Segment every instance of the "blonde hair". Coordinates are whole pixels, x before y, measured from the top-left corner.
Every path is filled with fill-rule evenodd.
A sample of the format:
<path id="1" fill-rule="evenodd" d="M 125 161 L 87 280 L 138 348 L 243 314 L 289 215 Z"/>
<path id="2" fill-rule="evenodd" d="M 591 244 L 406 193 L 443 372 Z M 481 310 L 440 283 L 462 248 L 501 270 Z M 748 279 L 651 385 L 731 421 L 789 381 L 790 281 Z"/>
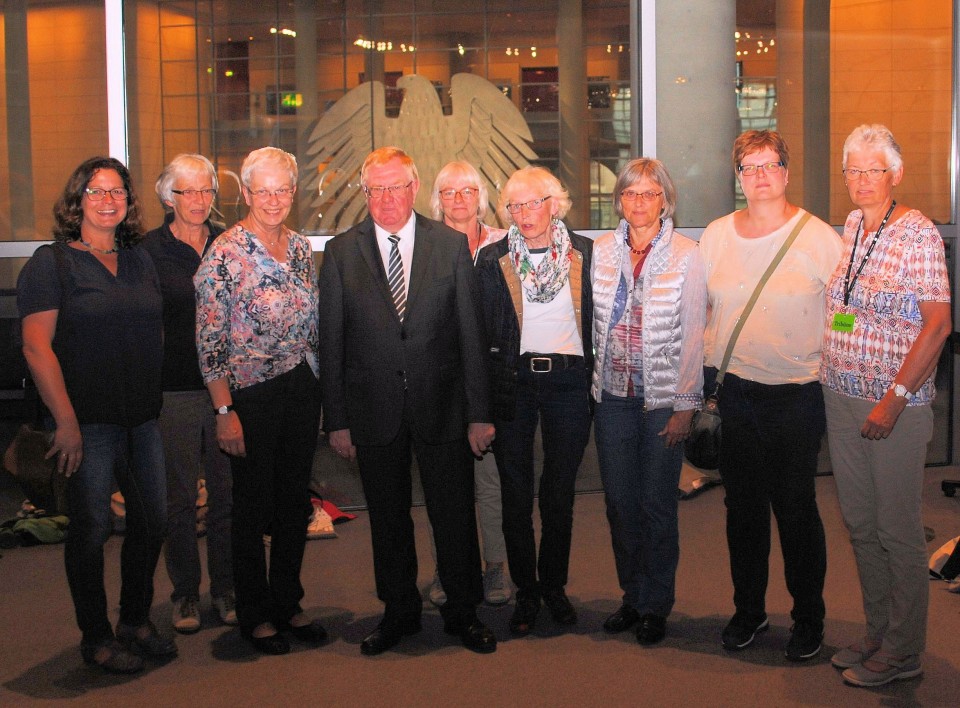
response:
<path id="1" fill-rule="evenodd" d="M 514 172 L 501 190 L 498 203 L 498 213 L 505 223 L 513 223 L 513 215 L 507 211 L 506 206 L 510 201 L 512 194 L 522 186 L 526 186 L 543 192 L 543 196 L 549 196 L 557 206 L 556 217 L 562 219 L 572 206 L 572 202 L 567 191 L 563 187 L 559 180 L 547 169 L 539 166 L 526 166 Z"/>
<path id="2" fill-rule="evenodd" d="M 434 183 L 430 201 L 431 212 L 434 219 L 442 221 L 443 215 L 442 206 L 439 193 L 445 186 L 460 179 L 471 182 L 478 187 L 478 219 L 482 221 L 488 210 L 489 197 L 487 188 L 479 173 L 473 165 L 465 161 L 453 161 L 446 164 L 438 173 Z"/>

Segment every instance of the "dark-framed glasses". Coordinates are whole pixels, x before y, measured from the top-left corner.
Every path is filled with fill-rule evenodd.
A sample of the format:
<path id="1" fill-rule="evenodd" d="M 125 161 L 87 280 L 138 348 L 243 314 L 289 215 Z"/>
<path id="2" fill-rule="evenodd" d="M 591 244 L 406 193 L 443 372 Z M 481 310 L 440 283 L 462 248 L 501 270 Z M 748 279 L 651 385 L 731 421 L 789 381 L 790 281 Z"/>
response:
<path id="1" fill-rule="evenodd" d="M 207 188 L 203 189 L 185 189 L 183 190 L 171 189 L 172 193 L 182 196 L 188 199 L 191 199 L 199 196 L 204 199 L 213 198 L 217 193 L 217 189 L 211 188 Z"/>
<path id="2" fill-rule="evenodd" d="M 292 197 L 296 190 L 295 187 L 285 187 L 274 190 L 261 189 L 255 190 L 250 190 L 250 194 L 255 198 L 261 200 L 266 200 L 272 197 L 274 197 L 280 200 L 285 200 Z"/>
<path id="3" fill-rule="evenodd" d="M 125 201 L 128 196 L 127 190 L 122 188 L 116 188 L 107 190 L 96 188 L 86 188 L 84 191 L 90 201 L 96 202 L 103 200 L 108 193 L 114 201 Z"/>
<path id="4" fill-rule="evenodd" d="M 465 188 L 458 190 L 452 188 L 440 190 L 439 194 L 442 199 L 446 201 L 453 201 L 458 194 L 463 200 L 468 200 L 477 196 L 479 192 L 478 188 L 472 187 L 465 187 Z"/>
<path id="5" fill-rule="evenodd" d="M 642 192 L 638 192 L 634 190 L 622 190 L 620 196 L 623 201 L 632 202 L 639 198 L 646 202 L 652 202 L 662 195 L 664 192 L 657 192 L 649 190 Z"/>
<path id="6" fill-rule="evenodd" d="M 880 180 L 885 173 L 892 168 L 872 168 L 868 169 L 850 168 L 842 170 L 845 177 L 849 180 L 858 180 L 861 176 L 865 176 L 870 182 L 876 182 Z"/>
<path id="7" fill-rule="evenodd" d="M 529 211 L 534 211 L 542 208 L 546 200 L 550 199 L 551 195 L 521 203 L 508 203 L 505 208 L 510 214 L 518 214 L 524 207 Z"/>
<path id="8" fill-rule="evenodd" d="M 392 196 L 397 197 L 412 185 L 412 180 L 405 184 L 386 186 L 364 186 L 363 189 L 365 194 L 372 199 L 379 199 L 383 197 L 386 192 Z"/>
<path id="9" fill-rule="evenodd" d="M 757 165 L 749 164 L 742 164 L 737 167 L 738 171 L 744 176 L 752 176 L 756 174 L 758 170 L 762 170 L 766 174 L 777 174 L 784 165 L 782 161 L 777 161 L 775 162 L 770 162 Z"/>

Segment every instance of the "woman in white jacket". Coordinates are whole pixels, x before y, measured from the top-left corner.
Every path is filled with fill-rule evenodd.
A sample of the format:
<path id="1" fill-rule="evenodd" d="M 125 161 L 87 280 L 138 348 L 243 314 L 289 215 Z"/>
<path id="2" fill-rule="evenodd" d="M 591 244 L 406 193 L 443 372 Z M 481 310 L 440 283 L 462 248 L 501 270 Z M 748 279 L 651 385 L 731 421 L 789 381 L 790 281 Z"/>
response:
<path id="1" fill-rule="evenodd" d="M 656 159 L 641 158 L 630 161 L 619 174 L 614 193 L 615 210 L 622 218 L 618 228 L 595 241 L 593 269 L 595 366 L 591 391 L 595 401 L 595 437 L 619 583 L 624 593 L 622 606 L 603 623 L 610 634 L 636 627 L 637 641 L 646 645 L 662 641 L 675 596 L 675 577 L 679 556 L 677 493 L 685 441 L 694 411 L 702 405 L 703 374 L 702 365 L 706 304 L 705 270 L 695 241 L 672 230 L 677 191 L 664 165 Z"/>

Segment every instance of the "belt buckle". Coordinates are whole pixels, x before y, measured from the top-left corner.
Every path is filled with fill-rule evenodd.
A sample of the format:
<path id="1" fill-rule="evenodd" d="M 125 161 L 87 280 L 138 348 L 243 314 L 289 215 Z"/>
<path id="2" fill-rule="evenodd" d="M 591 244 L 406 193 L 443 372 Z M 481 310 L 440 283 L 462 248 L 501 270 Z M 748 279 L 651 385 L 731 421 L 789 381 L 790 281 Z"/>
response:
<path id="1" fill-rule="evenodd" d="M 541 356 L 537 357 L 531 357 L 529 361 L 530 363 L 530 371 L 537 373 L 548 373 L 552 371 L 553 361 L 550 357 Z M 547 368 L 539 368 L 537 363 L 542 364 L 545 362 Z"/>

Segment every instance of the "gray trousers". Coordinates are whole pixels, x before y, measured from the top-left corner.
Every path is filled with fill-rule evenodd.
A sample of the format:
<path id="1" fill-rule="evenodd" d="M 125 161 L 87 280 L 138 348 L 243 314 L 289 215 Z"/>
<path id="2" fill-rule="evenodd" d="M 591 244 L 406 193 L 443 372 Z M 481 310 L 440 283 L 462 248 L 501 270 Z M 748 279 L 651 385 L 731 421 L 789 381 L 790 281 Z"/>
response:
<path id="1" fill-rule="evenodd" d="M 893 656 L 918 655 L 925 647 L 929 585 L 926 544 L 921 515 L 921 501 L 926 450 L 933 433 L 932 406 L 908 406 L 900 416 L 890 436 L 877 442 L 860 436 L 860 429 L 875 404 L 869 401 L 840 395 L 824 387 L 824 394 L 831 460 L 844 522 L 848 528 L 860 578 L 866 622 L 866 639 L 881 642 L 881 650 Z"/>
<path id="2" fill-rule="evenodd" d="M 166 461 L 168 522 L 166 542 L 164 548 L 167 571 L 173 586 L 171 599 L 175 601 L 185 597 L 198 597 L 201 578 L 201 564 L 196 531 L 197 481 L 202 467 L 208 495 L 207 530 L 207 562 L 211 597 L 221 597 L 233 591 L 231 538 L 232 482 L 229 458 L 217 446 L 215 414 L 207 391 L 164 392 L 162 410 L 159 420 Z"/>

